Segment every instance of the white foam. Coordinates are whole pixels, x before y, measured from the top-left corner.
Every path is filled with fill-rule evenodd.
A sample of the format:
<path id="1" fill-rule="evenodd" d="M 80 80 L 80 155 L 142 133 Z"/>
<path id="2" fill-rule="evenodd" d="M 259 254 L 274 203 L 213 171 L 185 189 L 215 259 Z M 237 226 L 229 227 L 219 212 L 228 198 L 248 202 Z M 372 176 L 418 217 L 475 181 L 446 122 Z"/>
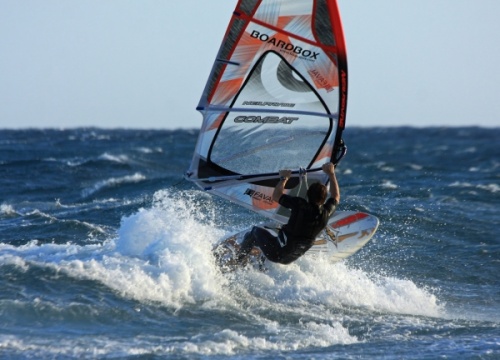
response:
<path id="1" fill-rule="evenodd" d="M 82 190 L 82 196 L 86 197 L 91 195 L 105 188 L 109 188 L 123 184 L 132 183 L 137 183 L 142 181 L 146 179 L 146 177 L 139 173 L 135 173 L 135 174 L 122 177 L 118 178 L 112 178 L 98 182 L 93 187 Z"/>
<path id="2" fill-rule="evenodd" d="M 255 352 L 260 350 L 269 351 L 282 351 L 286 352 L 298 350 L 310 347 L 325 347 L 335 344 L 351 344 L 357 341 L 338 323 L 331 325 L 320 325 L 313 323 L 307 323 L 294 333 L 278 331 L 272 339 L 263 335 L 257 336 L 248 336 L 234 330 L 226 329 L 205 336 L 197 335 L 185 339 L 169 340 L 165 346 L 155 338 L 148 342 L 147 336 L 141 336 L 140 340 L 134 341 L 128 338 L 124 341 L 103 336 L 90 339 L 85 339 L 85 343 L 70 339 L 59 339 L 56 347 L 51 339 L 31 338 L 28 342 L 23 338 L 11 335 L 0 336 L 0 348 L 21 353 L 30 357 L 45 357 L 49 354 L 54 357 L 61 356 L 82 357 L 121 357 L 154 354 L 157 356 L 182 355 L 200 355 L 204 356 L 223 355 L 229 356 Z"/>
<path id="3" fill-rule="evenodd" d="M 381 187 L 385 189 L 389 189 L 394 190 L 392 189 L 397 189 L 399 186 L 395 184 L 389 180 L 384 180 L 382 184 L 381 183 Z"/>
<path id="4" fill-rule="evenodd" d="M 269 264 L 269 273 L 265 275 L 252 273 L 246 273 L 244 282 L 250 297 L 259 299 L 262 306 L 262 300 L 266 299 L 270 302 L 277 301 L 282 305 L 286 304 L 295 309 L 291 310 L 300 312 L 303 307 L 296 304 L 318 304 L 316 316 L 320 317 L 324 315 L 325 309 L 344 308 L 362 308 L 372 311 L 397 314 L 421 315 L 433 317 L 438 317 L 442 315 L 443 309 L 438 300 L 429 290 L 420 288 L 411 281 L 394 278 L 366 272 L 348 267 L 345 263 L 332 264 L 327 259 L 320 257 L 304 257 L 294 263 L 286 266 L 274 264 Z M 305 314 L 314 314 L 314 310 L 310 308 L 303 308 Z"/>
<path id="5" fill-rule="evenodd" d="M 163 149 L 159 147 L 152 148 L 144 147 L 139 147 L 135 149 L 137 151 L 144 154 L 161 153 L 163 153 Z"/>
<path id="6" fill-rule="evenodd" d="M 409 165 L 408 163 L 409 168 L 411 168 L 413 170 L 419 171 L 423 169 L 423 166 L 422 165 L 414 164 L 410 163 Z"/>
<path id="7" fill-rule="evenodd" d="M 147 209 L 141 209 L 133 215 L 123 218 L 117 238 L 101 245 L 47 244 L 39 246 L 34 242 L 21 247 L 10 247 L 4 243 L 0 249 L 0 256 L 6 255 L 2 250 L 9 249 L 10 254 L 17 253 L 23 260 L 41 262 L 67 272 L 72 276 L 98 280 L 126 296 L 141 301 L 156 301 L 173 306 L 208 301 L 224 302 L 227 297 L 232 297 L 236 286 L 240 294 L 249 294 L 248 305 L 252 306 L 253 298 L 260 307 L 266 301 L 272 309 L 276 301 L 292 307 L 305 303 L 319 303 L 322 307 L 329 308 L 340 305 L 393 313 L 438 316 L 440 310 L 436 297 L 426 290 L 418 287 L 411 281 L 373 274 L 347 267 L 344 263 L 334 264 L 320 257 L 305 257 L 288 266 L 268 263 L 269 272 L 241 271 L 229 277 L 222 276 L 215 266 L 211 251 L 213 244 L 227 234 L 228 230 L 213 228 L 217 211 L 197 211 L 203 206 L 214 209 L 213 204 L 200 198 L 198 191 L 171 194 L 163 191 L 156 194 L 154 207 Z M 226 287 L 232 280 L 231 291 Z"/>
<path id="8" fill-rule="evenodd" d="M 404 280 L 350 268 L 345 263 L 333 264 L 321 257 L 305 257 L 288 266 L 268 263 L 268 272 L 240 271 L 227 275 L 221 274 L 215 266 L 211 250 L 214 243 L 227 235 L 231 229 L 218 229 L 214 227 L 224 209 L 219 208 L 204 193 L 197 191 L 172 192 L 162 191 L 155 194 L 154 204 L 122 219 L 117 237 L 104 243 L 81 246 L 73 244 L 39 244 L 35 242 L 19 247 L 0 243 L 0 261 L 25 269 L 33 264 L 49 267 L 75 278 L 98 281 L 122 296 L 145 304 L 156 303 L 175 308 L 190 306 L 238 313 L 266 334 L 222 330 L 204 339 L 185 339 L 162 349 L 166 354 L 176 352 L 210 355 L 217 354 L 231 355 L 242 349 L 290 350 L 316 346 L 322 347 L 359 342 L 342 324 L 337 313 L 345 308 L 354 308 L 383 313 L 440 316 L 442 310 L 437 299 L 429 290 L 420 288 L 410 280 Z"/>
<path id="9" fill-rule="evenodd" d="M 108 153 L 104 153 L 98 157 L 100 158 L 98 159 L 113 162 L 122 163 L 126 163 L 129 161 L 129 157 L 126 155 L 113 155 Z"/>
<path id="10" fill-rule="evenodd" d="M 477 184 L 477 185 L 466 182 L 462 182 L 456 181 L 449 185 L 450 187 L 467 188 L 472 188 L 479 189 L 493 193 L 496 193 L 500 191 L 500 187 L 499 185 L 495 183 L 487 184 Z"/>
<path id="11" fill-rule="evenodd" d="M 307 322 L 292 330 L 283 328 L 276 329 L 276 333 L 271 336 L 260 335 L 254 336 L 245 335 L 230 329 L 225 329 L 212 335 L 209 340 L 201 341 L 195 338 L 181 343 L 175 343 L 162 349 L 164 354 L 180 352 L 201 355 L 241 355 L 245 352 L 252 353 L 259 350 L 274 351 L 295 351 L 311 347 L 326 347 L 339 344 L 347 344 L 358 343 L 357 339 L 349 334 L 347 329 L 343 328 L 339 322 L 331 324 L 319 324 L 312 322 Z"/>
<path id="12" fill-rule="evenodd" d="M 0 207 L 0 214 L 6 215 L 10 215 L 10 216 L 14 215 L 18 215 L 18 214 L 14 209 L 12 205 L 6 204 L 1 204 Z"/>

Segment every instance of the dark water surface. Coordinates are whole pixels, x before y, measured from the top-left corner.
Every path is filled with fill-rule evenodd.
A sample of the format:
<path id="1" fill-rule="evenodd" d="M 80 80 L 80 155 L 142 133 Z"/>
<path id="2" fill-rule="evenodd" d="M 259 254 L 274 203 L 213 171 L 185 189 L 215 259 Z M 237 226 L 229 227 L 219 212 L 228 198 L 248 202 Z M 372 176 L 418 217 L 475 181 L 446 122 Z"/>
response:
<path id="1" fill-rule="evenodd" d="M 198 359 L 205 358 L 368 359 L 500 359 L 500 184 L 500 129 L 464 128 L 349 128 L 344 137 L 349 149 L 337 172 L 342 194 L 341 210 L 364 210 L 379 217 L 382 223 L 373 241 L 353 257 L 340 264 L 331 264 L 325 259 L 304 258 L 289 266 L 270 265 L 267 273 L 248 271 L 223 276 L 215 269 L 210 252 L 212 244 L 227 234 L 263 220 L 252 213 L 202 192 L 181 179 L 190 162 L 198 131 L 153 131 L 85 129 L 61 130 L 0 130 L 0 358 L 57 358 L 148 359 L 161 358 Z"/>

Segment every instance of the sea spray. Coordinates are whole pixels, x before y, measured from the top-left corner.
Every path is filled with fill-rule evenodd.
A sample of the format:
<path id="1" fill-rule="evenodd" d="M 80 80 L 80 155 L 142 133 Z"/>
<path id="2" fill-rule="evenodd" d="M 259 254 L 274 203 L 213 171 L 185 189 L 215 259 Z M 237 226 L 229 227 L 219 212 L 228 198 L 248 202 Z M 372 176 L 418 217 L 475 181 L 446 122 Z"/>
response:
<path id="1" fill-rule="evenodd" d="M 252 269 L 243 269 L 225 276 L 218 271 L 211 251 L 214 244 L 228 235 L 228 230 L 215 228 L 213 221 L 218 208 L 198 190 L 177 194 L 167 191 L 156 192 L 151 208 L 140 208 L 136 213 L 123 218 L 116 238 L 99 245 L 51 244 L 38 245 L 33 243 L 18 248 L 3 245 L 2 259 L 15 263 L 11 256 L 18 256 L 20 260 L 46 265 L 67 273 L 71 276 L 99 281 L 124 296 L 140 301 L 161 303 L 169 306 L 180 307 L 184 304 L 201 304 L 206 301 L 214 301 L 222 306 L 227 297 L 248 307 L 250 312 L 255 307 L 272 309 L 283 306 L 300 312 L 307 303 L 320 304 L 323 309 L 349 307 L 359 307 L 374 311 L 401 314 L 439 316 L 442 309 L 436 296 L 426 289 L 420 288 L 410 280 L 399 279 L 348 267 L 345 263 L 333 264 L 321 255 L 305 256 L 293 264 L 283 265 L 266 262 L 267 272 L 263 273 Z M 202 214 L 194 203 L 205 207 Z M 10 248 L 7 256 L 6 246 Z"/>

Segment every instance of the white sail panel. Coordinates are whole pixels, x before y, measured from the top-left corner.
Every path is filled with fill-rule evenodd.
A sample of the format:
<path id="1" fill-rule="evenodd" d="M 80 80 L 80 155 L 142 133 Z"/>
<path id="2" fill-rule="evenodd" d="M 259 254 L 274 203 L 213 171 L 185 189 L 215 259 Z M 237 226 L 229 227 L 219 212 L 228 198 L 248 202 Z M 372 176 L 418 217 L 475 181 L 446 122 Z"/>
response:
<path id="1" fill-rule="evenodd" d="M 327 178 L 320 169 L 321 165 L 329 161 L 337 162 L 338 154 L 342 149 L 341 134 L 344 126 L 347 90 L 347 68 L 344 41 L 336 0 L 247 0 L 238 2 L 198 107 L 204 118 L 194 156 L 187 177 L 201 187 L 271 218 L 280 219 L 287 214 L 270 198 L 278 179 L 278 171 L 285 168 L 294 170 L 295 174 L 307 172 L 309 181 L 327 182 Z M 297 194 L 301 188 L 298 178 L 287 184 L 286 192 Z"/>

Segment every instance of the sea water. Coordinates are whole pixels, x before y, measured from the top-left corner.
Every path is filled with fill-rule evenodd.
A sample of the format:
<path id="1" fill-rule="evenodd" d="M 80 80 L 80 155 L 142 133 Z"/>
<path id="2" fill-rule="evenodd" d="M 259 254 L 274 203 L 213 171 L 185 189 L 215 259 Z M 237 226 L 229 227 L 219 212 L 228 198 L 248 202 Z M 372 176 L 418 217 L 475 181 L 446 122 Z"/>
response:
<path id="1" fill-rule="evenodd" d="M 361 251 L 344 262 L 333 264 L 323 257 L 304 257 L 288 266 L 269 263 L 267 273 L 250 270 L 221 275 L 210 252 L 213 245 L 226 236 L 263 220 L 257 215 L 194 187 L 182 177 L 190 162 L 198 131 L 108 130 L 91 128 L 64 130 L 0 130 L 0 359 L 161 359 L 253 359 L 500 359 L 500 128 L 350 128 L 343 133 L 349 152 L 337 169 L 342 196 L 340 209 L 364 211 L 376 215 L 382 222 L 374 238 Z"/>

